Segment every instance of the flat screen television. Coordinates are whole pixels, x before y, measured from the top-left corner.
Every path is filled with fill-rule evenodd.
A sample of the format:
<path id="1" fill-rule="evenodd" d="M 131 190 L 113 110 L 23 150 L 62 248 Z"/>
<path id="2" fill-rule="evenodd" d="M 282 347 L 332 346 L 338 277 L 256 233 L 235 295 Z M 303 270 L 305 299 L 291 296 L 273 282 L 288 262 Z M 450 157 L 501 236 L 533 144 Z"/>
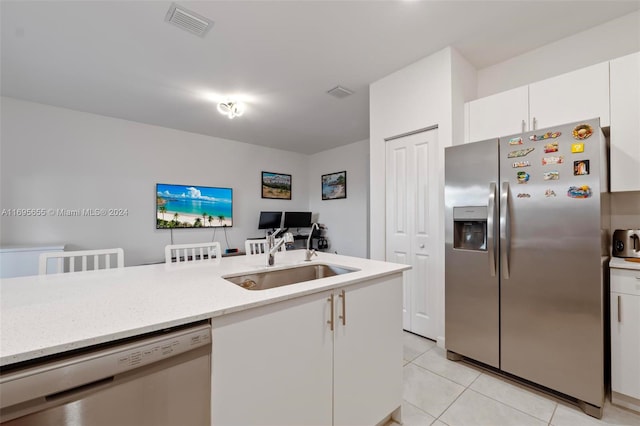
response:
<path id="1" fill-rule="evenodd" d="M 188 228 L 229 227 L 233 225 L 232 188 L 209 187 L 190 185 L 156 184 L 156 229 Z"/>
<path id="2" fill-rule="evenodd" d="M 276 211 L 260 211 L 259 224 L 258 229 L 271 229 L 280 228 L 282 216 L 282 212 Z"/>
<path id="3" fill-rule="evenodd" d="M 284 212 L 284 228 L 306 228 L 311 227 L 311 220 L 312 212 Z"/>

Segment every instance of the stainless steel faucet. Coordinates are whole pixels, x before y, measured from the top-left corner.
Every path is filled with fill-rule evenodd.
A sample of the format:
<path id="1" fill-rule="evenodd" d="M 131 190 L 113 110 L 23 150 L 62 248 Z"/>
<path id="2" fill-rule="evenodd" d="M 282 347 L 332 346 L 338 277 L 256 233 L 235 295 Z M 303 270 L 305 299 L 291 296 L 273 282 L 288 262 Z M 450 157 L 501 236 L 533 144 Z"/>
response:
<path id="1" fill-rule="evenodd" d="M 313 223 L 307 240 L 305 255 L 305 261 L 310 261 L 313 255 L 317 255 L 317 253 L 315 249 L 310 250 L 310 245 L 314 229 L 319 229 L 319 225 L 317 223 Z"/>
<path id="2" fill-rule="evenodd" d="M 278 227 L 271 235 L 267 235 L 266 240 L 266 266 L 273 266 L 275 262 L 275 253 L 279 250 L 282 245 L 286 243 L 290 243 L 294 241 L 292 233 L 285 233 L 282 239 L 276 243 L 275 238 L 278 233 L 282 231 L 282 229 Z"/>

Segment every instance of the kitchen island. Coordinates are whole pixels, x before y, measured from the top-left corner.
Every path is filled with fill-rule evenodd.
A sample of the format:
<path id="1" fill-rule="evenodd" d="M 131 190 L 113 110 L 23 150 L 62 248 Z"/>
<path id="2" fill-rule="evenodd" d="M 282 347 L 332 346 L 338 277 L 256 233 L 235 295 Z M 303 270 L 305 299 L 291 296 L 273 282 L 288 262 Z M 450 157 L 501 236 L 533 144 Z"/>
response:
<path id="1" fill-rule="evenodd" d="M 360 420 L 367 424 L 375 424 L 401 405 L 401 341 L 402 273 L 409 266 L 323 253 L 311 262 L 304 262 L 304 251 L 295 250 L 276 254 L 276 266 L 266 269 L 264 256 L 241 256 L 189 264 L 162 264 L 68 274 L 26 277 L 3 280 L 0 289 L 0 364 L 4 366 L 135 336 L 205 319 L 211 320 L 213 330 L 212 383 L 212 423 L 225 425 L 230 418 L 239 423 L 268 422 L 259 407 L 276 414 L 279 424 L 296 421 L 295 415 L 306 413 L 308 407 L 320 407 L 312 414 L 319 424 L 354 424 Z M 247 290 L 222 278 L 226 276 L 319 263 L 355 270 L 345 274 L 258 291 Z M 261 406 L 250 395 L 259 391 Z M 250 400 L 252 410 L 245 409 Z M 314 389 L 304 389 L 312 383 Z"/>

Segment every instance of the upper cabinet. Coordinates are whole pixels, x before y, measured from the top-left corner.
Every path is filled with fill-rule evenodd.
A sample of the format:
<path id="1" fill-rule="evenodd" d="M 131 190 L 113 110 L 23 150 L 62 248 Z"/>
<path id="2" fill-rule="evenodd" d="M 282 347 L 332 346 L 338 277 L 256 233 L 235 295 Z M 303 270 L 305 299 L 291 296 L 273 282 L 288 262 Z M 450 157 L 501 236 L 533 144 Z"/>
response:
<path id="1" fill-rule="evenodd" d="M 525 86 L 472 101 L 468 103 L 468 129 L 470 137 L 470 141 L 478 141 L 521 132 L 528 130 L 527 126 L 529 106 L 528 105 L 528 88 Z"/>
<path id="2" fill-rule="evenodd" d="M 611 113 L 610 144 L 611 180 L 610 184 L 612 192 L 621 191 L 640 191 L 640 53 L 636 53 L 610 61 L 610 84 L 611 94 L 610 103 Z"/>
<path id="3" fill-rule="evenodd" d="M 595 118 L 600 118 L 600 123 L 602 127 L 610 126 L 609 107 L 609 63 L 605 62 L 538 82 L 529 85 L 529 100 L 531 129 L 534 130 L 576 121 Z"/>
<path id="4" fill-rule="evenodd" d="M 469 102 L 465 112 L 465 122 L 468 127 L 465 136 L 465 142 L 471 142 L 564 124 L 570 122 L 600 117 L 602 127 L 610 126 L 609 103 L 609 63 L 606 62 L 521 87 Z"/>

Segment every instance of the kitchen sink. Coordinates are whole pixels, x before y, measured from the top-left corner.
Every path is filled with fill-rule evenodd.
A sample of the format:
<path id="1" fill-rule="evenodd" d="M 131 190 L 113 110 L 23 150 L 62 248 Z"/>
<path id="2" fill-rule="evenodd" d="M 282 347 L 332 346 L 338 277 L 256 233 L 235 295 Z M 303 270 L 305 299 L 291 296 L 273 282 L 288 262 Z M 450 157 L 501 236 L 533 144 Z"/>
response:
<path id="1" fill-rule="evenodd" d="M 258 272 L 224 277 L 223 278 L 247 290 L 263 290 L 283 286 L 349 273 L 358 270 L 325 264 L 312 264 L 307 265 L 275 270 Z"/>

